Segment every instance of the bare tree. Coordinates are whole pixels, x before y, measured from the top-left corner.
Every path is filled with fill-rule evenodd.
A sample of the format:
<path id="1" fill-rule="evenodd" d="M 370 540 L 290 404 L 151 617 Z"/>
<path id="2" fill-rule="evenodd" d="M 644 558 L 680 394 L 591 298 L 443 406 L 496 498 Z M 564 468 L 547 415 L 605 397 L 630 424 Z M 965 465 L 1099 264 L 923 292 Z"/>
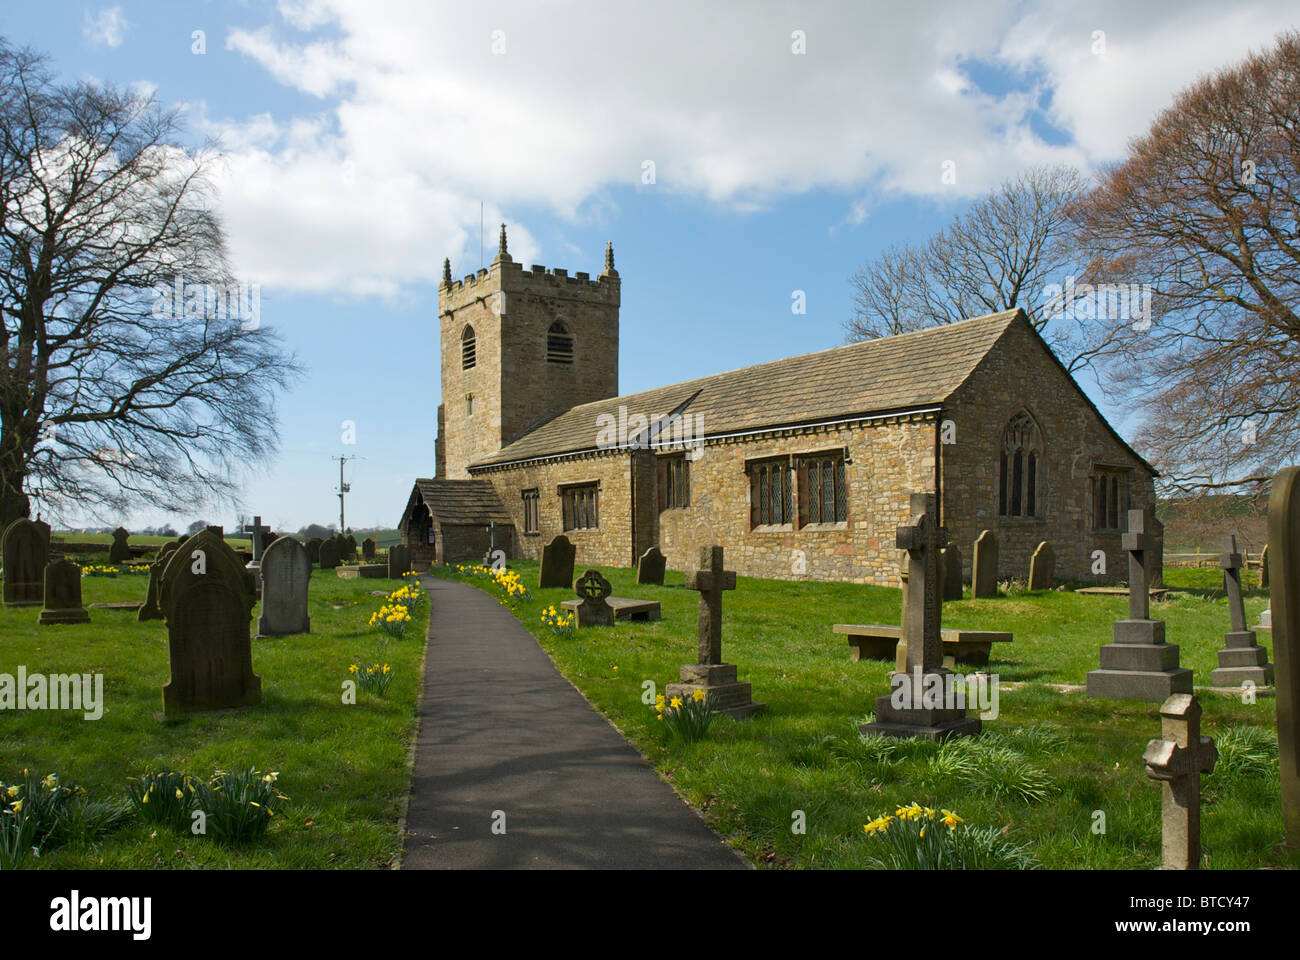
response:
<path id="1" fill-rule="evenodd" d="M 175 510 L 203 500 L 229 498 L 235 489 L 237 457 L 263 458 L 275 447 L 274 395 L 301 372 L 292 357 L 281 354 L 277 337 L 259 325 L 260 293 L 237 284 L 227 264 L 223 233 L 206 176 L 212 150 L 189 151 L 179 144 L 177 115 L 160 109 L 153 99 L 87 83 L 59 83 L 48 70 L 44 56 L 0 42 L 0 310 L 5 330 L 0 343 L 0 523 L 28 513 L 32 495 L 54 511 L 120 509 L 135 501 Z"/>
<path id="2" fill-rule="evenodd" d="M 854 289 L 854 315 L 845 325 L 849 341 L 877 338 L 962 320 L 1020 306 L 1070 370 L 1088 364 L 1102 350 L 1112 331 L 1091 321 L 1094 317 L 1077 317 L 1066 298 L 1048 296 L 1045 292 L 1054 285 L 1066 289 L 1075 278 L 1081 287 L 1090 275 L 1077 246 L 1072 217 L 1073 209 L 1087 194 L 1088 183 L 1078 171 L 1064 165 L 1028 169 L 982 198 L 923 245 L 895 245 L 859 269 L 851 279 Z"/>
<path id="3" fill-rule="evenodd" d="M 1148 328 L 1127 331 L 1106 370 L 1106 388 L 1133 402 L 1142 415 L 1136 440 L 1163 473 L 1166 489 L 1188 492 L 1265 484 L 1277 467 L 1300 456 L 1300 179 L 1300 32 L 1281 35 L 1274 47 L 1199 81 L 1179 94 L 1143 137 L 1131 142 L 1125 162 L 1105 172 L 1089 201 L 1080 208 L 1080 224 L 1096 254 L 1100 273 L 1141 277 L 1152 289 L 1153 319 Z"/>

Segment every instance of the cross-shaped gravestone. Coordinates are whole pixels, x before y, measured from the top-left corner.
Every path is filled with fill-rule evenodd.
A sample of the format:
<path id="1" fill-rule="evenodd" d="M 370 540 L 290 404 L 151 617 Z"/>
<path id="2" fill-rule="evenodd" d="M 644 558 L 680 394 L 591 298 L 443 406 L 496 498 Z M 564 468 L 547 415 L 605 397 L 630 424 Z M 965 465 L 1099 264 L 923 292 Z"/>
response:
<path id="1" fill-rule="evenodd" d="M 1128 554 L 1129 592 L 1129 620 L 1149 620 L 1149 598 L 1147 580 L 1146 553 L 1154 545 L 1151 536 L 1145 529 L 1145 511 L 1138 509 L 1128 511 L 1128 531 L 1122 535 L 1122 547 Z"/>
<path id="2" fill-rule="evenodd" d="M 687 588 L 699 591 L 699 624 L 698 663 L 682 665 L 678 683 L 669 683 L 664 690 L 669 702 L 676 698 L 686 700 L 699 692 L 709 697 L 714 709 L 739 720 L 763 708 L 763 704 L 752 700 L 751 684 L 737 680 L 737 665 L 722 662 L 721 650 L 722 591 L 736 589 L 736 574 L 724 569 L 724 548 L 717 546 L 700 548 L 696 569 L 688 572 L 685 579 Z"/>
<path id="3" fill-rule="evenodd" d="M 1201 707 L 1192 694 L 1174 694 L 1161 705 L 1163 739 L 1149 740 L 1144 756 L 1148 776 L 1162 782 L 1162 864 L 1165 869 L 1198 869 L 1201 856 L 1200 835 L 1200 774 L 1212 772 L 1218 756 L 1213 740 L 1200 734 Z"/>
<path id="4" fill-rule="evenodd" d="M 721 652 L 722 618 L 722 591 L 736 589 L 736 576 L 734 572 L 723 570 L 723 547 L 713 546 L 700 549 L 699 568 L 687 572 L 685 579 L 685 588 L 700 591 L 699 606 L 699 627 L 698 664 L 723 664 Z"/>
<path id="5" fill-rule="evenodd" d="M 905 629 L 904 638 L 907 644 L 906 669 L 910 673 L 918 666 L 924 673 L 942 665 L 942 647 L 940 631 L 940 601 L 938 591 L 939 567 L 939 552 L 947 543 L 946 530 L 935 522 L 936 498 L 935 494 L 913 494 L 910 503 L 912 517 L 910 523 L 897 527 L 895 545 L 908 552 L 908 608 L 904 617 Z"/>
<path id="6" fill-rule="evenodd" d="M 1232 535 L 1225 535 L 1222 540 L 1223 552 L 1220 561 L 1220 566 L 1223 570 L 1225 587 L 1229 603 L 1232 631 L 1246 631 L 1246 626 L 1240 574 L 1243 558 L 1236 548 L 1236 538 Z"/>
<path id="7" fill-rule="evenodd" d="M 1273 683 L 1273 667 L 1267 662 L 1267 651 L 1257 643 L 1254 631 L 1247 630 L 1241 584 L 1242 555 L 1237 552 L 1235 536 L 1225 535 L 1222 542 L 1223 552 L 1219 563 L 1224 573 L 1225 589 L 1228 597 L 1232 630 L 1225 635 L 1225 648 L 1218 652 L 1219 665 L 1211 674 L 1211 684 L 1218 687 L 1242 687 L 1248 681 L 1258 687 L 1267 687 Z"/>
<path id="8" fill-rule="evenodd" d="M 260 563 L 262 557 L 264 536 L 271 531 L 271 527 L 262 525 L 260 516 L 255 516 L 252 524 L 243 526 L 242 532 L 252 535 L 252 560 Z"/>

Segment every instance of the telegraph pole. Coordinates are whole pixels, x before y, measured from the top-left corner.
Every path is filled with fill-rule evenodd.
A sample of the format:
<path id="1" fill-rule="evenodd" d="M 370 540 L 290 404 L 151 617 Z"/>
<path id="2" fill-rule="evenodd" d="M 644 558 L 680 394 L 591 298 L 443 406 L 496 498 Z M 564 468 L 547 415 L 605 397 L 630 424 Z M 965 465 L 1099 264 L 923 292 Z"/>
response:
<path id="1" fill-rule="evenodd" d="M 337 495 L 340 501 L 340 515 L 339 532 L 340 536 L 344 534 L 345 530 L 345 511 L 344 506 L 345 494 L 350 491 L 350 485 L 344 482 L 344 464 L 350 460 L 363 459 L 358 456 L 344 456 L 330 458 L 339 461 L 339 485 Z"/>

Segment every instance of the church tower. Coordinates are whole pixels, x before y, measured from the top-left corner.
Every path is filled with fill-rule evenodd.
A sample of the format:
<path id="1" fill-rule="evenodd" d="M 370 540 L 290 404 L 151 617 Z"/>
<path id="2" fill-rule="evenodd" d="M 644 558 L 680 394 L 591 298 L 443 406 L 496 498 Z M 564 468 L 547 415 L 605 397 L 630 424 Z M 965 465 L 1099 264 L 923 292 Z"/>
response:
<path id="1" fill-rule="evenodd" d="M 614 267 L 612 245 L 607 245 L 604 270 L 595 281 L 584 271 L 570 277 L 567 270 L 534 265 L 527 271 L 508 254 L 506 228 L 502 223 L 498 251 L 490 266 L 454 282 L 447 259 L 439 292 L 440 343 L 443 402 L 438 413 L 437 477 L 465 480 L 469 464 L 495 452 L 547 420 L 576 405 L 618 395 L 618 355 L 620 279 Z M 593 420 L 592 439 L 594 445 L 597 427 Z"/>

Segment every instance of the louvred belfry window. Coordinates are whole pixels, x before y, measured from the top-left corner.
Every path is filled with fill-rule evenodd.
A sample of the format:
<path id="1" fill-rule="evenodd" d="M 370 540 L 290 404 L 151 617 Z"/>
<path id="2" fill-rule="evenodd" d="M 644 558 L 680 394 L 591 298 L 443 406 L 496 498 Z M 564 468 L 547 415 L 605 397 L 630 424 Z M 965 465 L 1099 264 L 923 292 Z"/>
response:
<path id="1" fill-rule="evenodd" d="M 557 321 L 548 329 L 546 356 L 547 362 L 557 364 L 572 365 L 574 358 L 574 339 L 562 322 Z"/>
<path id="2" fill-rule="evenodd" d="M 474 330 L 471 326 L 467 325 L 463 330 L 462 335 L 462 369 L 468 370 L 476 366 L 476 338 Z"/>

